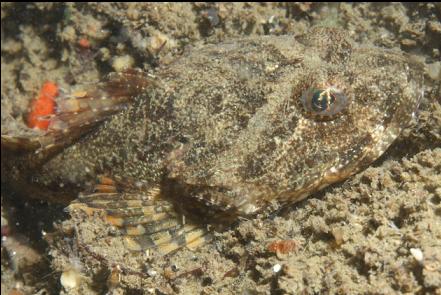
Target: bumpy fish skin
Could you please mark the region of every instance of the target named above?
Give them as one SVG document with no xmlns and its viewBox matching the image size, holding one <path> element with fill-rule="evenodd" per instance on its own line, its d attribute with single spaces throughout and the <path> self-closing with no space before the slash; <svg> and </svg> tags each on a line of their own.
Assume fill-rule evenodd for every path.
<svg viewBox="0 0 441 295">
<path fill-rule="evenodd" d="M 161 185 L 172 198 L 184 199 L 186 203 L 199 202 L 221 211 L 230 210 L 239 215 L 252 214 L 265 207 L 269 201 L 276 200 L 282 203 L 292 203 L 331 183 L 341 180 L 368 165 L 382 154 L 411 120 L 422 94 L 422 67 L 408 58 L 404 53 L 372 47 L 358 47 L 339 29 L 317 28 L 298 38 L 290 36 L 271 36 L 247 38 L 196 48 L 155 73 L 157 83 L 148 88 L 124 111 L 112 117 L 95 131 L 61 153 L 45 165 L 37 178 L 39 182 L 48 183 L 52 182 L 83 183 L 98 174 L 105 174 L 119 179 L 139 181 L 149 186 Z M 302 94 L 311 87 L 336 87 L 348 98 L 347 106 L 333 120 L 321 120 L 312 115 L 301 103 Z"/>
<path fill-rule="evenodd" d="M 40 146 L 38 164 L 34 164 L 31 179 L 36 187 L 50 187 L 76 197 L 76 191 L 83 191 L 100 175 L 106 175 L 105 181 L 95 186 L 96 192 L 82 194 L 68 209 L 79 225 L 98 213 L 106 223 L 121 228 L 120 236 L 113 239 L 120 246 L 120 237 L 127 236 L 124 245 L 131 250 L 156 250 L 161 254 L 167 254 L 184 246 L 194 248 L 208 240 L 203 224 L 229 224 L 241 216 L 251 216 L 275 203 L 282 205 L 296 202 L 332 183 L 345 179 L 371 163 L 383 153 L 411 121 L 423 93 L 423 68 L 404 53 L 372 47 L 356 46 L 342 30 L 329 28 L 316 28 L 299 37 L 283 36 L 250 37 L 191 49 L 173 63 L 158 69 L 154 76 L 130 72 L 111 75 L 109 79 L 91 86 L 88 90 L 72 94 L 70 99 L 59 103 L 59 112 L 44 135 L 36 138 L 21 138 L 2 135 L 2 146 Z M 23 179 L 17 176 L 36 155 L 25 156 L 7 169 L 20 187 L 25 187 Z M 49 154 L 52 159 L 42 164 Z M 2 176 L 5 169 L 2 155 Z"/>
</svg>

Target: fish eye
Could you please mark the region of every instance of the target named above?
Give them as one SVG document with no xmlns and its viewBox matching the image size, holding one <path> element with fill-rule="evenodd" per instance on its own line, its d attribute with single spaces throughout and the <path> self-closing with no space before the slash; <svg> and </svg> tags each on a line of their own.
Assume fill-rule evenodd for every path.
<svg viewBox="0 0 441 295">
<path fill-rule="evenodd" d="M 349 101 L 347 96 L 340 90 L 334 87 L 321 88 L 319 87 L 311 87 L 303 92 L 301 99 L 304 108 L 307 114 L 313 117 L 318 120 L 331 120 L 342 113 L 348 105 Z"/>
</svg>

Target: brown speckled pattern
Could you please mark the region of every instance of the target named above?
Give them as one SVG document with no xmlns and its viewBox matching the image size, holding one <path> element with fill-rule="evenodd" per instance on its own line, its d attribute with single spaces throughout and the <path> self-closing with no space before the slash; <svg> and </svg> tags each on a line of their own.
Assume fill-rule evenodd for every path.
<svg viewBox="0 0 441 295">
<path fill-rule="evenodd" d="M 359 47 L 353 44 L 341 30 L 317 28 L 309 33 L 296 39 L 290 36 L 274 36 L 239 39 L 220 44 L 194 48 L 169 66 L 159 69 L 155 74 L 160 86 L 148 88 L 126 111 L 114 116 L 97 130 L 63 152 L 45 166 L 40 181 L 49 182 L 55 179 L 68 182 L 81 183 L 97 174 L 104 174 L 123 179 L 134 179 L 153 186 L 162 183 L 171 197 L 190 203 L 192 199 L 216 208 L 221 211 L 228 210 L 240 215 L 252 214 L 265 207 L 268 201 L 277 200 L 283 203 L 295 202 L 331 183 L 344 179 L 369 164 L 381 155 L 409 122 L 422 94 L 422 68 L 408 59 L 403 53 L 371 47 Z M 301 94 L 310 87 L 326 86 L 341 89 L 350 101 L 347 108 L 333 120 L 320 121 L 309 115 L 300 102 Z"/>
</svg>

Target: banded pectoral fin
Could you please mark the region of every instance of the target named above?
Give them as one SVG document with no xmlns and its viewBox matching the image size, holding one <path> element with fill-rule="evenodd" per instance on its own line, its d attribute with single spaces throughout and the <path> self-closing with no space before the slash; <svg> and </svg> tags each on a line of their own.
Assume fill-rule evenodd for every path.
<svg viewBox="0 0 441 295">
<path fill-rule="evenodd" d="M 42 120 L 48 121 L 47 130 L 34 130 L 35 132 L 26 131 L 18 134 L 9 132 L 4 133 L 2 127 L 2 146 L 12 149 L 19 150 L 34 150 L 39 152 L 56 149 L 58 147 L 64 147 L 90 130 L 99 123 L 127 106 L 133 99 L 133 98 L 146 90 L 146 88 L 154 84 L 154 80 L 146 74 L 140 71 L 134 70 L 129 70 L 119 73 L 111 73 L 101 82 L 95 83 L 84 89 L 79 91 L 61 94 L 55 100 L 54 108 L 51 114 L 39 117 L 38 120 Z"/>
<path fill-rule="evenodd" d="M 112 239 L 122 239 L 125 247 L 130 251 L 135 252 L 142 251 L 151 255 L 166 255 L 184 247 L 194 249 L 210 240 L 210 236 L 202 224 L 193 223 L 177 212 L 171 202 L 163 199 L 158 188 L 135 192 L 119 192 L 110 185 L 99 184 L 98 192 L 83 194 L 69 206 L 68 210 L 73 218 L 79 218 L 78 223 L 93 222 L 98 218 L 106 224 L 118 230 L 107 238 Z"/>
</svg>

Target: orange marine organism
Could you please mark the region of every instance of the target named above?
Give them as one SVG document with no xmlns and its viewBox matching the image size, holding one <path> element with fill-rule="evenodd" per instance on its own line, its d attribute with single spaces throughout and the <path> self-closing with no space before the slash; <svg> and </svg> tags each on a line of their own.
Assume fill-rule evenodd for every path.
<svg viewBox="0 0 441 295">
<path fill-rule="evenodd" d="M 298 242 L 297 244 L 296 241 L 292 240 L 281 240 L 279 241 L 275 241 L 271 243 L 267 246 L 268 251 L 275 253 L 277 253 L 286 254 L 294 251 L 297 250 L 298 246 Z"/>
<path fill-rule="evenodd" d="M 38 97 L 32 101 L 30 112 L 27 117 L 27 125 L 31 128 L 35 128 L 43 130 L 47 130 L 49 126 L 50 121 L 47 117 L 54 114 L 56 105 L 55 99 L 59 94 L 59 89 L 56 83 L 48 81 L 43 84 Z"/>
</svg>

